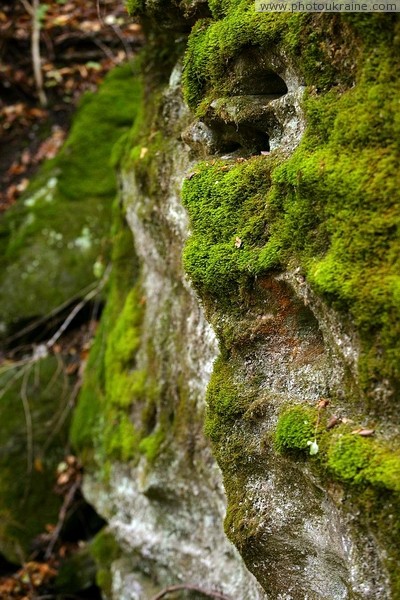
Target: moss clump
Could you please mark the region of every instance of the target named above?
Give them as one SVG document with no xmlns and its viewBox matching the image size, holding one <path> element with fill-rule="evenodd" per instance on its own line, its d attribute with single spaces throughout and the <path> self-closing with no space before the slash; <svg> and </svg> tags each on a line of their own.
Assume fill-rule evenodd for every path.
<svg viewBox="0 0 400 600">
<path fill-rule="evenodd" d="M 227 428 L 230 428 L 233 424 L 245 411 L 248 403 L 246 393 L 243 385 L 236 379 L 234 366 L 222 357 L 218 357 L 215 363 L 212 376 L 207 391 L 206 399 L 207 405 L 205 425 L 205 433 L 210 437 L 213 442 L 220 440 L 226 433 Z"/>
<path fill-rule="evenodd" d="M 400 451 L 384 443 L 368 440 L 356 435 L 346 434 L 335 439 L 329 446 L 327 465 L 337 477 L 354 484 L 368 484 L 380 488 L 400 492 Z"/>
<path fill-rule="evenodd" d="M 268 173 L 270 168 L 264 157 L 255 157 L 243 164 L 229 165 L 223 161 L 216 161 L 200 164 L 192 177 L 184 182 L 182 194 L 183 205 L 187 208 L 191 220 L 192 234 L 185 247 L 183 259 L 185 269 L 202 296 L 207 295 L 217 296 L 222 301 L 240 299 L 240 288 L 244 285 L 260 271 L 260 259 L 264 266 L 268 259 L 263 248 L 268 238 L 268 225 L 266 217 L 266 198 L 270 184 Z"/>
<path fill-rule="evenodd" d="M 287 450 L 305 450 L 309 447 L 309 442 L 313 440 L 315 434 L 316 412 L 310 407 L 300 406 L 296 406 L 286 409 L 280 416 L 277 425 L 275 435 L 275 446 L 279 452 Z"/>
<path fill-rule="evenodd" d="M 320 468 L 327 469 L 335 476 L 344 481 L 351 484 L 363 484 L 396 492 L 400 492 L 400 452 L 396 439 L 389 443 L 383 440 L 377 440 L 350 433 L 350 426 L 342 425 L 336 429 L 331 431 L 323 430 L 320 410 L 310 407 L 297 405 L 284 410 L 279 417 L 275 433 L 275 447 L 280 453 L 289 450 L 307 450 L 310 441 L 317 437 L 319 444 L 319 451 L 317 457 Z"/>
<path fill-rule="evenodd" d="M 138 95 L 138 83 L 133 77 L 131 64 L 112 70 L 98 92 L 85 95 L 74 119 L 67 141 L 55 159 L 46 162 L 19 202 L 5 213 L 0 224 L 0 299 L 2 326 L 5 331 L 21 320 L 43 315 L 77 294 L 96 280 L 93 267 L 99 257 L 105 257 L 108 252 L 108 237 L 112 203 L 116 190 L 115 174 L 110 164 L 110 156 L 113 145 L 131 124 L 135 114 Z"/>
<path fill-rule="evenodd" d="M 119 558 L 121 554 L 121 550 L 114 536 L 107 528 L 101 530 L 91 542 L 89 548 L 91 556 L 94 558 L 97 567 L 96 578 L 96 582 L 106 596 L 106 597 L 111 598 L 112 592 L 112 563 Z"/>
<path fill-rule="evenodd" d="M 231 2 L 225 18 L 215 21 L 208 19 L 198 21 L 194 27 L 189 38 L 184 66 L 184 89 L 185 99 L 191 108 L 196 108 L 204 96 L 212 97 L 229 95 L 235 84 L 235 79 L 230 76 L 226 64 L 232 64 L 244 48 L 255 47 L 264 48 L 277 43 L 283 34 L 285 24 L 291 20 L 296 20 L 297 15 L 289 15 L 284 13 L 274 14 L 262 14 L 254 12 L 254 4 L 246 0 L 239 2 Z M 212 9 L 216 16 L 222 16 L 226 10 L 221 4 L 213 2 Z"/>
</svg>

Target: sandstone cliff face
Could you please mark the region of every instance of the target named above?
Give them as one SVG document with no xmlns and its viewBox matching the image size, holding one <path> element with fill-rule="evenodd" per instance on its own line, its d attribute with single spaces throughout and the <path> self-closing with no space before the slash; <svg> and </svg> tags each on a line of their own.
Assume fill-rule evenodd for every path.
<svg viewBox="0 0 400 600">
<path fill-rule="evenodd" d="M 398 145 L 395 119 L 397 84 L 392 81 L 399 37 L 397 20 L 387 15 L 259 15 L 245 2 L 164 6 L 155 2 L 131 7 L 142 17 L 149 43 L 142 60 L 143 98 L 133 131 L 120 142 L 120 208 L 115 214 L 113 272 L 108 301 L 87 368 L 86 377 L 71 436 L 87 462 L 86 495 L 105 518 L 123 553 L 110 566 L 112 580 L 106 591 L 108 598 L 149 600 L 164 585 L 187 583 L 222 592 L 232 599 L 398 599 L 400 455 L 395 395 L 398 388 L 398 341 L 397 337 L 398 253 L 395 170 Z"/>
</svg>

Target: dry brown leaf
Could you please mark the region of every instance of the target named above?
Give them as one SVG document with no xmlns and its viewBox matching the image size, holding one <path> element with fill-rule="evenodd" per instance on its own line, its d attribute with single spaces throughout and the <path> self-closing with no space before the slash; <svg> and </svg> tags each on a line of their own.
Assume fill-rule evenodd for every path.
<svg viewBox="0 0 400 600">
<path fill-rule="evenodd" d="M 333 415 L 328 421 L 326 427 L 327 430 L 331 429 L 337 425 L 341 422 L 341 419 L 339 418 L 335 415 Z"/>
<path fill-rule="evenodd" d="M 66 374 L 71 375 L 77 372 L 79 368 L 79 363 L 77 362 L 73 363 L 71 363 L 71 364 L 67 366 L 65 370 Z"/>
<path fill-rule="evenodd" d="M 372 436 L 375 432 L 375 430 L 371 429 L 362 429 L 357 433 L 360 435 L 364 437 Z"/>
<path fill-rule="evenodd" d="M 43 473 L 44 469 L 42 459 L 38 457 L 36 457 L 34 461 L 34 467 L 35 471 L 42 473 Z"/>
<path fill-rule="evenodd" d="M 318 407 L 319 409 L 326 408 L 329 404 L 329 400 L 327 399 L 321 398 L 318 403 Z"/>
</svg>

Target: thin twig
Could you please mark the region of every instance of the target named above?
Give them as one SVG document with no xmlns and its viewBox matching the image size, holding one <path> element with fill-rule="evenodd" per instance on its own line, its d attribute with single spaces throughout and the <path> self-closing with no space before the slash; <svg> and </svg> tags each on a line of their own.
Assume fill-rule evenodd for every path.
<svg viewBox="0 0 400 600">
<path fill-rule="evenodd" d="M 58 379 L 59 376 L 61 372 L 64 368 L 64 364 L 61 358 L 58 353 L 54 353 L 54 355 L 56 359 L 57 365 L 55 370 L 50 380 L 46 386 L 43 391 L 43 395 L 50 391 L 54 384 Z"/>
<path fill-rule="evenodd" d="M 76 492 L 79 488 L 81 484 L 81 477 L 82 476 L 78 475 L 76 480 L 69 490 L 64 499 L 64 501 L 59 513 L 59 516 L 57 524 L 52 534 L 51 539 L 45 553 L 45 559 L 48 560 L 52 554 L 55 545 L 58 539 L 66 517 L 69 508 L 73 501 Z"/>
<path fill-rule="evenodd" d="M 124 37 L 123 33 L 121 29 L 118 25 L 114 24 L 110 25 L 115 34 L 121 42 L 124 48 L 127 59 L 132 59 L 133 57 L 133 53 L 131 48 Z"/>
<path fill-rule="evenodd" d="M 33 461 L 33 436 L 32 419 L 27 392 L 27 387 L 30 373 L 30 369 L 26 369 L 24 375 L 21 387 L 21 391 L 20 393 L 24 411 L 26 427 L 27 441 L 27 473 L 30 477 L 32 471 Z"/>
<path fill-rule="evenodd" d="M 40 0 L 32 0 L 32 5 L 26 0 L 20 0 L 26 10 L 31 17 L 32 21 L 31 46 L 31 54 L 33 70 L 39 101 L 42 107 L 47 106 L 47 99 L 43 85 L 43 77 L 41 65 L 40 46 L 40 33 L 41 25 L 39 15 Z"/>
<path fill-rule="evenodd" d="M 17 380 L 22 376 L 29 365 L 29 362 L 28 364 L 24 362 L 23 365 L 23 369 L 20 370 L 22 371 L 17 371 L 10 379 L 4 387 L 0 392 L 0 399 L 4 396 Z M 17 366 L 22 366 L 19 362 Z"/>
<path fill-rule="evenodd" d="M 33 17 L 34 11 L 33 7 L 26 1 L 28 0 L 20 0 L 28 14 Z"/>
<path fill-rule="evenodd" d="M 27 326 L 15 334 L 14 334 L 6 339 L 5 342 L 7 344 L 22 336 L 50 320 L 50 319 L 69 306 L 73 302 L 77 299 L 91 290 L 98 287 L 98 283 L 94 282 L 84 288 L 68 299 L 60 305 L 47 314 L 31 323 Z"/>
<path fill-rule="evenodd" d="M 109 48 L 108 46 L 99 40 L 95 39 L 94 38 L 93 43 L 100 48 L 105 55 L 105 56 L 111 60 L 115 63 L 116 63 L 117 58 Z"/>
<path fill-rule="evenodd" d="M 197 592 L 214 599 L 219 600 L 232 600 L 219 592 L 207 590 L 198 586 L 187 584 L 180 584 L 166 587 L 153 597 L 151 600 L 160 600 L 169 594 L 176 591 L 185 590 L 193 591 Z"/>
<path fill-rule="evenodd" d="M 46 452 L 55 437 L 59 432 L 65 421 L 69 413 L 73 408 L 82 383 L 81 378 L 79 378 L 77 382 L 76 382 L 72 391 L 68 398 L 67 402 L 53 428 L 51 433 L 47 439 L 45 444 L 42 450 L 43 454 Z"/>
<path fill-rule="evenodd" d="M 53 346 L 75 317 L 84 307 L 87 303 L 99 293 L 106 283 L 109 277 L 110 272 L 111 268 L 109 264 L 106 270 L 104 275 L 102 279 L 96 288 L 87 294 L 74 308 L 50 340 L 48 340 L 45 344 L 47 348 L 51 348 Z"/>
<path fill-rule="evenodd" d="M 104 22 L 101 14 L 100 7 L 100 0 L 96 0 L 97 13 L 98 17 L 99 20 L 102 25 L 104 25 Z"/>
</svg>

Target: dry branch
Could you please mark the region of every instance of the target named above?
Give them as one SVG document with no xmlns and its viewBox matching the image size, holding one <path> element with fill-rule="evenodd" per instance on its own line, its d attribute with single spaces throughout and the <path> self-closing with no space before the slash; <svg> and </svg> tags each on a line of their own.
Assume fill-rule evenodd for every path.
<svg viewBox="0 0 400 600">
<path fill-rule="evenodd" d="M 195 585 L 187 584 L 179 584 L 166 587 L 153 597 L 151 600 L 160 600 L 169 594 L 176 591 L 186 590 L 191 591 L 197 592 L 216 600 L 232 600 L 218 591 L 210 591 Z"/>
</svg>

